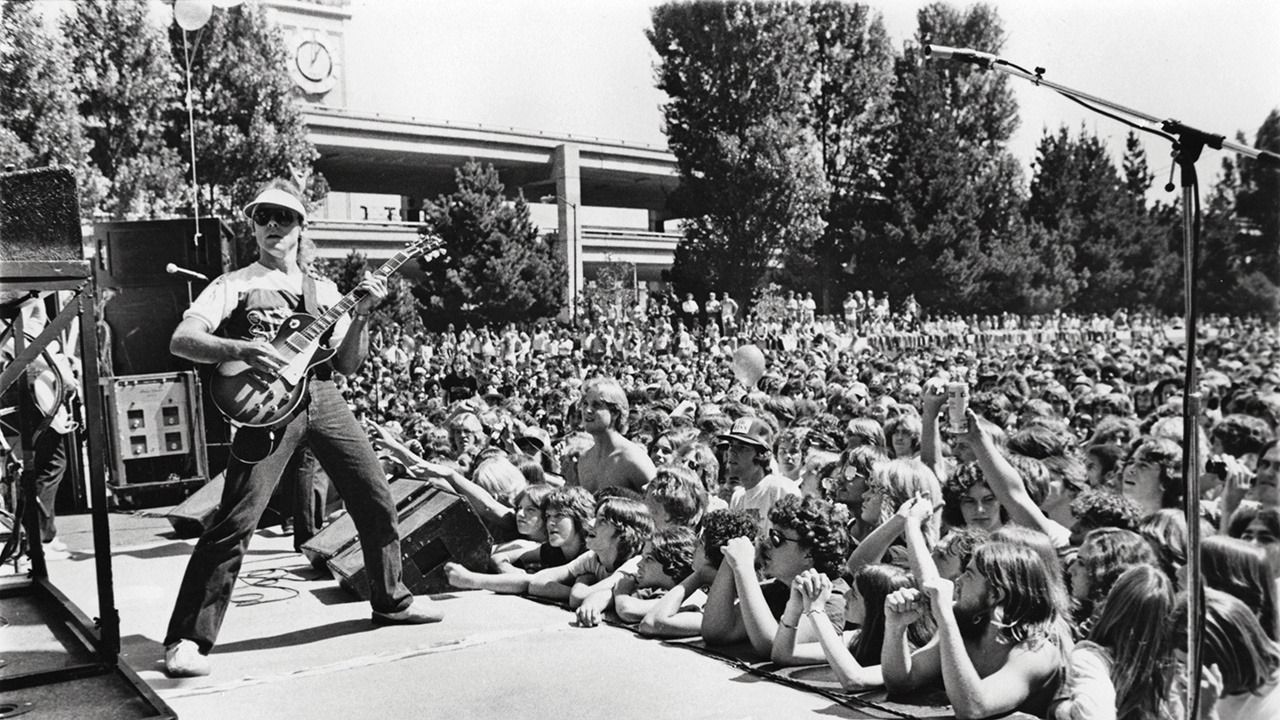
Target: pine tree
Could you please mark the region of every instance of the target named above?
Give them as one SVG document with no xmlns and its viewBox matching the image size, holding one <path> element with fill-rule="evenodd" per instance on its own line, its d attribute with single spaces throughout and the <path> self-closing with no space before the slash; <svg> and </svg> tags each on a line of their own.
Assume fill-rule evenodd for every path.
<svg viewBox="0 0 1280 720">
<path fill-rule="evenodd" d="M 420 262 L 426 278 L 413 292 L 423 308 L 423 322 L 427 328 L 442 329 L 449 323 L 493 325 L 555 316 L 563 306 L 562 290 L 567 282 L 567 272 L 563 261 L 530 221 L 529 209 L 522 195 L 513 203 L 506 202 L 496 169 L 471 161 L 456 171 L 457 191 L 427 205 L 428 225 L 443 241 L 444 254 Z"/>
</svg>

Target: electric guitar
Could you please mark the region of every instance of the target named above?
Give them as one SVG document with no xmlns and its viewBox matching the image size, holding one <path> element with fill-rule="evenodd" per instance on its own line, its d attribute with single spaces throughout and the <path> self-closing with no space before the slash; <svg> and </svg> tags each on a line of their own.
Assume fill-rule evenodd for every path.
<svg viewBox="0 0 1280 720">
<path fill-rule="evenodd" d="M 220 362 L 210 378 L 210 393 L 215 406 L 235 424 L 254 427 L 272 427 L 291 417 L 305 395 L 308 369 L 328 360 L 336 353 L 336 348 L 321 346 L 321 340 L 334 324 L 357 304 L 365 293 L 357 288 L 318 317 L 305 313 L 294 313 L 282 324 L 271 344 L 285 360 L 285 366 L 276 374 L 262 372 L 241 361 Z M 420 255 L 439 255 L 442 242 L 439 238 L 421 236 L 384 263 L 373 275 L 387 278 L 409 260 Z"/>
</svg>

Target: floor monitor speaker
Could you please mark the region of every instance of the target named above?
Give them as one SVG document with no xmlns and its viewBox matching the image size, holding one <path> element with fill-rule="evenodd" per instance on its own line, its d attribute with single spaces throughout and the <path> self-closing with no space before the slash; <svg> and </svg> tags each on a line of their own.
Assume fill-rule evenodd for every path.
<svg viewBox="0 0 1280 720">
<path fill-rule="evenodd" d="M 409 479 L 400 479 L 390 484 L 397 503 L 404 583 L 414 595 L 440 593 L 450 588 L 442 567 L 447 561 L 456 562 L 472 570 L 487 570 L 492 541 L 487 528 L 465 501 L 428 483 Z M 313 563 L 323 558 L 335 576 L 344 580 L 361 598 L 368 599 L 369 593 L 362 551 L 351 518 L 344 516 L 319 532 L 302 549 Z"/>
</svg>

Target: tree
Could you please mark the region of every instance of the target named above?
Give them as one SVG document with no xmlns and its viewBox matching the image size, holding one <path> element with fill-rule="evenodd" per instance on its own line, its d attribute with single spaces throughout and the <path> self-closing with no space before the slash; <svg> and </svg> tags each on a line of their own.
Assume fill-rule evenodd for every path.
<svg viewBox="0 0 1280 720">
<path fill-rule="evenodd" d="M 1235 162 L 1229 157 L 1222 161 L 1223 170 L 1205 205 L 1202 224 L 1199 278 L 1201 308 L 1207 312 L 1242 314 L 1257 313 L 1274 320 L 1280 317 L 1280 172 L 1244 157 L 1237 157 Z M 1280 112 L 1272 111 L 1264 121 L 1255 138 L 1253 147 L 1280 152 Z M 1241 133 L 1236 139 L 1243 145 L 1248 142 Z"/>
<path fill-rule="evenodd" d="M 1280 286 L 1280 169 L 1242 156 L 1239 160 L 1239 189 L 1236 195 L 1236 213 L 1241 225 L 1238 246 L 1243 258 L 1246 275 L 1242 283 L 1248 289 L 1252 301 L 1262 308 L 1275 308 L 1277 301 L 1277 290 Z M 1253 147 L 1280 154 L 1280 110 L 1272 110 L 1257 131 Z"/>
<path fill-rule="evenodd" d="M 1027 208 L 1028 219 L 1052 231 L 1071 230 L 1062 237 L 1075 248 L 1074 274 L 1086 291 L 1080 294 L 1073 308 L 1088 312 L 1109 312 L 1119 307 L 1158 307 L 1169 311 L 1177 301 L 1181 245 L 1170 233 L 1178 226 L 1169 206 L 1159 206 L 1148 213 L 1143 195 L 1151 179 L 1140 152 L 1135 152 L 1136 138 L 1132 138 L 1124 158 L 1125 178 L 1119 174 L 1103 141 L 1083 128 L 1074 138 L 1064 126 L 1053 136 L 1046 132 L 1039 145 Z"/>
<path fill-rule="evenodd" d="M 821 1 L 810 6 L 808 16 L 815 74 L 812 122 L 821 160 L 821 167 L 830 192 L 823 215 L 825 230 L 811 253 L 789 252 L 784 259 L 791 284 L 818 294 L 823 312 L 831 312 L 837 290 L 849 283 L 843 267 L 869 233 L 883 226 L 885 206 L 882 195 L 892 113 L 893 52 L 880 15 L 864 5 Z"/>
<path fill-rule="evenodd" d="M 676 157 L 681 183 L 669 202 L 677 215 L 687 218 L 670 277 L 679 292 L 704 297 L 708 291 L 728 291 L 744 304 L 787 247 L 808 253 L 823 231 L 821 214 L 827 193 L 811 125 L 812 38 L 802 4 L 694 2 L 665 4 L 654 8 L 648 38 L 659 56 L 658 85 L 670 98 L 663 108 L 670 148 Z"/>
<path fill-rule="evenodd" d="M 1005 146 L 1017 123 L 1017 107 L 1005 76 L 956 63 L 923 63 L 918 46 L 930 42 L 998 53 L 1005 37 L 997 14 L 986 5 L 977 5 L 961 13 L 941 3 L 920 9 L 916 44 L 909 43 L 895 65 L 895 114 L 885 184 L 889 218 L 879 233 L 867 238 L 856 257 L 855 284 L 901 297 L 913 292 L 925 307 L 946 307 L 963 311 L 1007 310 L 1025 301 L 995 281 L 1000 275 L 992 260 L 1012 255 L 1004 246 L 1017 240 L 1013 230 L 1022 206 L 1021 171 Z"/>
<path fill-rule="evenodd" d="M 1130 130 L 1126 137 L 1124 154 L 1122 160 L 1122 168 L 1124 176 L 1124 188 L 1135 200 L 1140 206 L 1145 207 L 1145 196 L 1152 184 L 1154 177 L 1149 170 L 1145 152 L 1135 131 Z"/>
<path fill-rule="evenodd" d="M 95 203 L 102 193 L 103 178 L 88 162 L 88 144 L 72 90 L 74 83 L 65 59 L 70 53 L 63 36 L 45 29 L 39 4 L 31 0 L 6 0 L 0 6 L 0 166 L 11 165 L 28 168 L 60 165 L 72 168 L 77 178 L 82 214 L 91 218 Z"/>
<path fill-rule="evenodd" d="M 165 34 L 149 17 L 151 9 L 147 0 L 97 0 L 75 4 L 63 22 L 64 32 L 70 44 L 75 93 L 91 147 L 88 155 L 108 184 L 99 208 L 108 218 L 116 220 L 166 216 L 185 199 L 182 155 L 176 147 L 165 146 L 165 133 L 181 104 L 181 76 L 168 57 Z"/>
<path fill-rule="evenodd" d="M 443 242 L 444 254 L 420 262 L 426 278 L 413 292 L 422 307 L 425 327 L 442 330 L 448 323 L 499 324 L 555 316 L 565 302 L 562 294 L 568 280 L 564 261 L 530 221 L 528 207 L 521 194 L 512 205 L 506 202 L 496 169 L 471 161 L 456 171 L 457 191 L 427 204 L 427 225 Z"/>
<path fill-rule="evenodd" d="M 273 178 L 305 177 L 309 197 L 316 200 L 328 191 L 323 176 L 311 174 L 312 161 L 319 155 L 306 138 L 299 100 L 287 71 L 286 43 L 278 28 L 268 22 L 263 4 L 246 4 L 213 13 L 209 23 L 197 33 L 185 35 L 176 24 L 170 27 L 169 38 L 175 67 L 184 68 L 187 49 L 192 50 L 191 78 L 198 177 L 202 192 L 202 213 L 213 211 L 232 216 L 250 199 L 260 184 Z M 166 141 L 170 147 L 187 148 L 192 131 L 184 108 L 176 108 L 169 118 L 172 129 Z"/>
</svg>

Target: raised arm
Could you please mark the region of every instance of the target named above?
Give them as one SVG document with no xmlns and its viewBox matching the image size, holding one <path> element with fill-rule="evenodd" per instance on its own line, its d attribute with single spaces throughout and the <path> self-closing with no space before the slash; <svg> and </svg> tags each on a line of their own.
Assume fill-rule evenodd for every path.
<svg viewBox="0 0 1280 720">
<path fill-rule="evenodd" d="M 806 591 L 821 597 L 821 602 L 816 605 L 821 611 L 830 595 L 831 588 L 830 579 L 810 568 L 797 576 L 791 584 L 788 602 L 779 621 L 771 651 L 771 661 L 781 665 L 800 665 L 821 663 L 825 658 L 822 647 L 817 641 L 799 642 L 800 626 L 808 607 Z"/>
<path fill-rule="evenodd" d="M 831 592 L 831 581 L 824 575 L 811 570 L 801 576 L 803 580 L 801 589 L 804 605 L 804 615 L 812 625 L 820 649 L 845 691 L 854 691 L 884 685 L 883 674 L 879 665 L 863 666 L 849 652 L 845 637 L 832 623 L 824 609 Z"/>
<path fill-rule="evenodd" d="M 755 547 L 751 540 L 744 537 L 730 539 L 724 550 L 725 560 L 732 570 L 738 597 L 738 609 L 749 640 L 757 653 L 766 658 L 771 656 L 773 643 L 778 627 L 761 589 L 755 570 Z"/>
<path fill-rule="evenodd" d="M 747 634 L 742 616 L 738 609 L 738 593 L 734 572 L 726 558 L 721 563 L 712 582 L 704 608 L 700 629 L 704 641 L 710 644 L 728 644 L 745 639 Z"/>
<path fill-rule="evenodd" d="M 973 449 L 979 466 L 989 487 L 1015 523 L 1043 532 L 1053 538 L 1056 526 L 1031 498 L 1020 475 L 999 450 L 990 434 L 979 424 L 976 414 L 971 409 L 966 413 L 968 428 L 965 437 Z"/>
<path fill-rule="evenodd" d="M 920 591 L 914 588 L 903 588 L 892 593 L 885 599 L 886 629 L 881 655 L 881 670 L 886 687 L 893 693 L 908 692 L 924 685 L 941 679 L 940 657 L 937 636 L 920 649 L 913 652 L 907 637 L 909 627 L 923 616 L 923 600 Z"/>
<path fill-rule="evenodd" d="M 953 610 L 953 582 L 940 578 L 936 578 L 923 586 L 930 600 L 937 625 L 937 635 L 942 675 L 948 697 L 959 720 L 984 718 L 1015 711 L 1049 675 L 1057 671 L 1057 649 L 1049 642 L 1041 643 L 1034 651 L 1015 646 L 1002 668 L 984 678 L 980 676 L 969 656 Z"/>
<path fill-rule="evenodd" d="M 947 398 L 945 384 L 937 377 L 926 382 L 922 399 L 922 409 L 921 460 L 935 473 L 940 483 L 945 483 L 946 478 L 944 457 L 941 450 L 942 442 L 938 419 Z"/>
<path fill-rule="evenodd" d="M 429 478 L 444 480 L 459 495 L 465 499 L 482 519 L 493 527 L 515 532 L 516 528 L 515 510 L 497 500 L 485 489 L 451 468 L 436 463 L 422 462 L 410 468 L 413 473 Z"/>
<path fill-rule="evenodd" d="M 854 549 L 846 563 L 846 569 L 851 575 L 865 565 L 879 563 L 892 544 L 902 533 L 905 527 L 905 517 L 899 513 L 892 516 L 888 520 L 871 531 L 861 543 Z"/>
<path fill-rule="evenodd" d="M 905 537 L 908 553 L 909 564 L 919 586 L 923 587 L 925 583 L 941 576 L 923 534 L 923 524 L 931 519 L 934 511 L 931 500 L 923 495 L 908 500 L 904 505 L 906 518 L 905 525 Z"/>
</svg>

